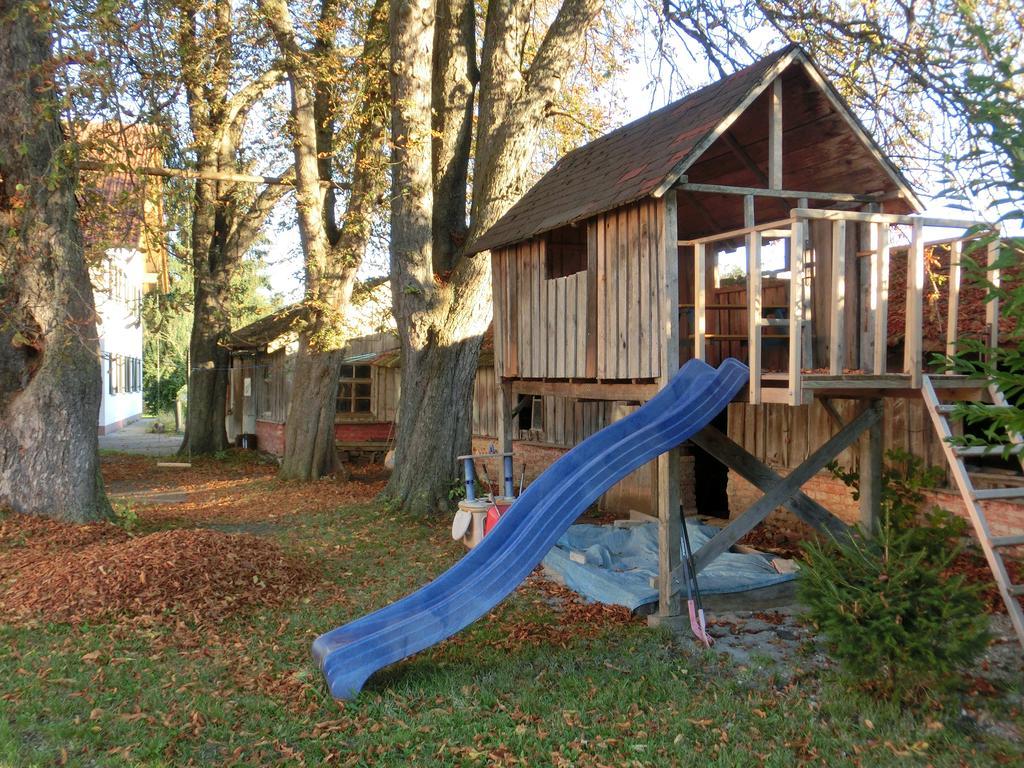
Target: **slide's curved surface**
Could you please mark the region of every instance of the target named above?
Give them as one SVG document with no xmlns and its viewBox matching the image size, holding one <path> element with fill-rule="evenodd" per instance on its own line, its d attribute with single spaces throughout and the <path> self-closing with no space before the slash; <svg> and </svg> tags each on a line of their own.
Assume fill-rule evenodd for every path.
<svg viewBox="0 0 1024 768">
<path fill-rule="evenodd" d="M 388 606 L 316 638 L 312 651 L 327 680 L 331 694 L 338 700 L 355 697 L 371 673 L 449 637 L 487 613 L 519 585 L 581 513 L 615 483 L 650 460 L 675 447 L 704 427 L 730 402 L 747 380 L 748 368 L 734 359 L 727 359 L 717 370 L 698 360 L 688 361 L 665 388 L 633 413 L 588 438 L 557 460 L 521 494 L 487 536 L 455 565 L 421 589 Z"/>
</svg>

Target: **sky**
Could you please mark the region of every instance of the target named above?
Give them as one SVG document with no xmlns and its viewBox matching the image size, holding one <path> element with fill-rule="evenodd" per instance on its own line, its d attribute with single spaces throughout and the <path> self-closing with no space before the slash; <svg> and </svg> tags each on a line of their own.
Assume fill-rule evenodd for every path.
<svg viewBox="0 0 1024 768">
<path fill-rule="evenodd" d="M 649 64 L 653 59 L 656 42 L 648 29 L 637 46 L 637 57 L 610 86 L 617 98 L 606 100 L 621 104 L 621 109 L 613 118 L 614 125 L 622 125 L 647 114 L 678 98 L 687 90 L 705 85 L 713 80 L 702 63 L 695 63 L 677 41 L 674 54 L 680 70 L 689 81 L 655 85 Z M 273 292 L 283 295 L 285 302 L 297 301 L 302 297 L 301 256 L 297 229 L 283 225 L 287 214 L 278 214 L 278 220 L 270 239 L 267 267 Z M 360 275 L 364 278 L 387 273 L 386 246 L 379 244 L 369 250 Z M 951 203 L 927 195 L 927 189 L 923 197 L 927 206 L 926 215 L 961 219 L 966 218 L 964 211 L 951 207 Z M 743 255 L 742 251 L 729 255 L 723 254 L 720 260 L 721 267 L 727 268 L 732 265 L 742 266 Z M 928 228 L 925 232 L 925 240 L 934 240 L 949 234 L 950 230 L 935 230 Z M 773 45 L 766 41 L 765 50 L 774 49 Z"/>
</svg>

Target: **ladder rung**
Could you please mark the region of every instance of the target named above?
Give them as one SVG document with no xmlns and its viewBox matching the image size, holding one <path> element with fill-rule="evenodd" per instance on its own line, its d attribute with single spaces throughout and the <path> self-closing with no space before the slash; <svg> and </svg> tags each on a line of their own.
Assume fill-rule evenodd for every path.
<svg viewBox="0 0 1024 768">
<path fill-rule="evenodd" d="M 956 455 L 963 457 L 1001 457 L 1005 455 L 1015 455 L 1024 451 L 1024 444 L 1007 444 L 1005 445 L 965 446 L 954 446 L 953 449 Z"/>
<path fill-rule="evenodd" d="M 936 406 L 936 411 L 941 414 L 952 414 L 959 406 L 958 404 L 950 403 L 946 403 Z M 1012 406 L 1002 406 L 986 403 L 971 403 L 976 404 L 983 405 L 987 411 L 1006 411 L 1017 410 Z"/>
<path fill-rule="evenodd" d="M 1024 487 L 1011 487 L 1007 488 L 983 489 L 974 489 L 974 495 L 975 499 L 980 501 L 987 500 L 1024 498 Z"/>
<path fill-rule="evenodd" d="M 988 380 L 981 378 L 954 375 L 950 376 L 934 375 L 929 378 L 935 389 L 962 389 L 983 388 L 988 386 Z"/>
<path fill-rule="evenodd" d="M 1024 545 L 1024 535 L 1012 535 L 1014 536 L 994 537 L 991 540 L 991 545 L 995 548 L 1019 546 Z"/>
<path fill-rule="evenodd" d="M 1020 596 L 1024 595 L 1024 585 L 1008 585 L 1007 589 L 1010 594 L 1014 596 Z"/>
</svg>

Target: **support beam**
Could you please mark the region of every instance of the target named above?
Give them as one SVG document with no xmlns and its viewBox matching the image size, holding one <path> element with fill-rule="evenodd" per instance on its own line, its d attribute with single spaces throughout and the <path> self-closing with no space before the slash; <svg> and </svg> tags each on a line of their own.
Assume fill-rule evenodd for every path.
<svg viewBox="0 0 1024 768">
<path fill-rule="evenodd" d="M 525 394 L 559 396 L 582 400 L 619 400 L 643 402 L 652 398 L 660 388 L 656 383 L 636 384 L 617 382 L 601 382 L 597 381 L 587 382 L 553 381 L 519 379 L 512 382 L 513 394 Z"/>
<path fill-rule="evenodd" d="M 873 405 L 865 410 L 838 433 L 820 447 L 800 465 L 774 485 L 757 501 L 702 547 L 695 555 L 695 567 L 698 572 L 731 547 L 741 538 L 764 520 L 773 510 L 782 505 L 799 491 L 800 487 L 821 470 L 840 453 L 854 443 L 863 431 L 880 419 L 880 409 Z"/>
<path fill-rule="evenodd" d="M 748 403 L 757 405 L 761 403 L 761 364 L 762 300 L 761 247 L 761 233 L 752 230 L 755 224 L 754 197 L 749 195 L 744 198 L 744 225 L 752 229 L 747 237 L 746 249 L 747 253 L 748 284 L 747 288 L 748 342 L 749 392 Z"/>
<path fill-rule="evenodd" d="M 659 608 L 653 623 L 668 622 L 681 613 L 681 604 L 678 594 L 672 588 L 672 574 L 680 563 L 681 521 L 680 512 L 680 473 L 679 450 L 674 449 L 659 455 L 657 467 L 659 564 L 658 570 Z M 677 195 L 672 192 L 664 196 L 663 230 L 660 234 L 661 247 L 658 254 L 661 283 L 657 286 L 661 320 L 660 369 L 660 385 L 665 388 L 679 369 L 678 305 L 679 301 L 678 272 L 678 256 Z"/>
<path fill-rule="evenodd" d="M 928 217 L 917 215 L 909 215 L 816 209 L 801 207 L 791 211 L 792 216 L 808 219 L 835 220 L 855 221 L 861 223 L 881 223 L 893 225 L 911 225 L 917 222 L 926 227 L 961 229 L 965 230 L 988 226 L 985 222 L 974 220 Z M 811 194 L 802 193 L 809 197 L 813 198 Z"/>
<path fill-rule="evenodd" d="M 783 129 L 782 98 L 782 81 L 780 76 L 773 81 L 770 100 L 769 135 L 769 177 L 768 186 L 774 190 L 781 190 L 783 178 L 783 162 L 782 139 Z"/>
<path fill-rule="evenodd" d="M 763 492 L 767 492 L 783 479 L 780 475 L 716 428 L 708 426 L 691 439 L 693 443 L 736 472 L 745 480 Z M 847 525 L 823 506 L 798 490 L 794 495 L 782 502 L 782 506 L 816 529 L 838 537 L 843 535 L 849 530 Z"/>
<path fill-rule="evenodd" d="M 873 271 L 872 290 L 877 291 L 874 295 L 875 309 L 874 332 L 875 332 L 873 370 L 874 375 L 886 374 L 888 341 L 888 312 L 890 255 L 889 224 L 879 222 L 871 226 L 876 227 L 877 249 L 877 259 L 872 262 Z"/>
<path fill-rule="evenodd" d="M 707 303 L 706 294 L 707 277 L 706 272 L 706 245 L 698 242 L 694 247 L 695 260 L 694 285 L 694 358 L 700 360 L 706 360 L 706 355 Z"/>
<path fill-rule="evenodd" d="M 791 227 L 790 254 L 789 323 L 788 378 L 788 396 L 790 404 L 795 406 L 803 404 L 803 398 L 801 378 L 802 374 L 803 330 L 803 267 L 805 255 L 803 230 L 806 226 L 805 222 L 795 218 Z"/>
<path fill-rule="evenodd" d="M 958 319 L 961 283 L 962 277 L 962 241 L 956 240 L 950 243 L 950 266 L 948 296 L 948 311 L 945 354 L 950 358 L 957 353 L 958 331 Z"/>
<path fill-rule="evenodd" d="M 913 222 L 910 247 L 908 253 L 904 348 L 904 373 L 910 375 L 911 388 L 920 388 L 922 380 L 923 353 L 922 349 L 923 337 L 923 297 L 925 273 L 922 223 L 918 219 Z"/>
<path fill-rule="evenodd" d="M 989 346 L 994 351 L 999 345 L 999 307 L 998 298 L 990 298 L 986 304 L 986 322 Z M 987 245 L 987 256 L 988 280 L 997 291 L 1001 285 L 1001 276 L 1000 271 L 996 266 L 999 257 L 1000 241 L 997 239 Z"/>
<path fill-rule="evenodd" d="M 831 375 L 840 375 L 844 372 L 846 359 L 845 315 L 846 289 L 845 275 L 846 271 L 846 221 L 841 220 L 832 222 L 831 265 L 831 308 L 829 348 L 829 371 Z"/>
<path fill-rule="evenodd" d="M 871 536 L 878 528 L 881 504 L 884 444 L 883 439 L 883 418 L 879 419 L 870 425 L 861 439 L 859 461 L 859 504 L 861 529 Z M 868 407 L 882 413 L 882 402 L 874 399 Z"/>
<path fill-rule="evenodd" d="M 692 192 L 733 195 L 752 195 L 760 197 L 819 200 L 834 202 L 855 203 L 869 203 L 878 201 L 879 196 L 836 192 L 812 191 L 765 188 L 700 183 L 687 181 L 675 185 L 676 189 Z"/>
</svg>

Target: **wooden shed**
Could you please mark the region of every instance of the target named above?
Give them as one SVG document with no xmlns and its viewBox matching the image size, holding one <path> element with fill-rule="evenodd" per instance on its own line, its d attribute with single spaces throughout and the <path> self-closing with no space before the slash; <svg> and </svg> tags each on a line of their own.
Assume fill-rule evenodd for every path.
<svg viewBox="0 0 1024 768">
<path fill-rule="evenodd" d="M 916 192 L 805 53 L 791 45 L 730 76 L 567 154 L 470 248 L 474 252 L 490 252 L 493 279 L 495 371 L 506 451 L 514 435 L 513 411 L 521 397 L 556 396 L 574 404 L 615 401 L 638 404 L 650 398 L 692 357 L 716 364 L 731 356 L 750 365 L 749 386 L 720 423 L 699 434 L 684 450 L 717 459 L 756 491 L 752 500 L 698 556 L 698 568 L 729 547 L 774 509 L 782 505 L 809 523 L 838 532 L 846 525 L 800 489 L 837 456 L 862 471 L 860 515 L 870 525 L 877 512 L 884 436 L 897 422 L 898 402 L 920 404 L 926 373 L 922 336 L 926 233 L 939 230 L 958 267 L 950 282 L 959 290 L 959 251 L 973 222 L 926 218 Z M 679 581 L 679 452 L 671 452 L 647 470 L 661 529 L 660 616 L 675 616 Z M 900 358 L 890 360 L 889 307 L 899 306 L 904 322 Z M 996 307 L 986 304 L 986 335 L 997 322 Z M 906 280 L 892 279 L 901 258 Z"/>
</svg>

